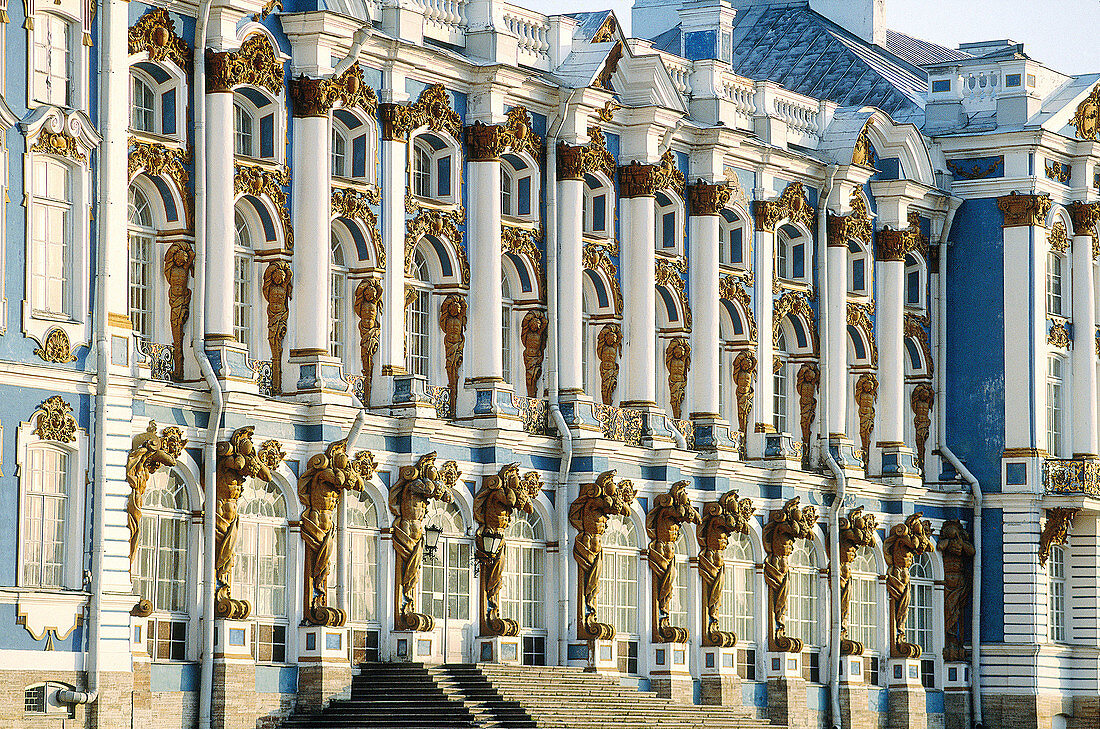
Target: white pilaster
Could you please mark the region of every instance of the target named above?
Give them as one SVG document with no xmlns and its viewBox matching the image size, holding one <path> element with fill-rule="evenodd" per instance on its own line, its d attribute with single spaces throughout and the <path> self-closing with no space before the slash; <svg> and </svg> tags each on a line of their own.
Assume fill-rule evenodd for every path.
<svg viewBox="0 0 1100 729">
<path fill-rule="evenodd" d="M 559 384 L 562 391 L 583 390 L 582 355 L 583 340 L 582 323 L 583 301 L 582 233 L 583 179 L 561 179 L 558 183 L 558 280 L 547 284 L 559 286 L 559 309 L 557 318 L 559 358 Z"/>
<path fill-rule="evenodd" d="M 293 355 L 328 355 L 330 296 L 330 219 L 331 203 L 329 146 L 331 135 L 329 117 L 325 115 L 295 118 L 293 131 L 294 165 L 292 178 L 293 222 L 298 243 L 293 257 L 296 325 Z M 297 380 L 297 372 L 291 372 L 291 377 Z"/>
<path fill-rule="evenodd" d="M 473 344 L 467 351 L 469 381 L 501 381 L 503 376 L 502 344 L 501 225 L 501 171 L 499 159 L 468 162 L 469 187 L 471 198 L 468 215 L 468 234 L 471 276 L 469 319 L 475 326 Z"/>
<path fill-rule="evenodd" d="M 877 407 L 878 415 L 877 438 L 881 443 L 900 444 L 903 440 L 904 355 L 903 326 L 904 257 L 899 260 L 885 260 L 878 262 L 877 311 L 876 321 L 878 334 L 879 366 L 878 372 L 879 384 Z"/>
<path fill-rule="evenodd" d="M 656 402 L 655 281 L 654 238 L 655 232 L 655 201 L 651 195 L 620 199 L 623 237 L 621 246 L 622 276 L 622 290 L 624 302 L 623 333 L 623 370 L 620 382 L 623 403 L 632 406 L 652 405 Z"/>
<path fill-rule="evenodd" d="M 234 220 L 234 149 L 233 94 L 229 92 L 206 93 L 206 125 L 207 172 L 206 187 L 207 211 L 206 312 L 205 317 L 207 337 L 215 339 L 233 339 L 234 261 L 235 227 Z"/>
<path fill-rule="evenodd" d="M 1073 414 L 1073 451 L 1075 458 L 1079 455 L 1096 455 L 1098 451 L 1097 434 L 1097 373 L 1095 347 L 1096 315 L 1095 306 L 1095 282 L 1093 258 L 1093 238 L 1089 235 L 1075 235 L 1072 240 L 1072 307 L 1074 331 L 1074 344 L 1072 352 Z"/>
<path fill-rule="evenodd" d="M 774 355 L 773 336 L 773 254 L 775 235 L 773 230 L 757 230 L 755 234 L 754 257 L 755 279 L 757 283 L 757 294 L 754 298 L 755 315 L 759 331 L 757 349 L 757 374 L 753 407 L 753 420 L 749 427 L 748 441 L 757 444 L 756 448 L 750 447 L 750 455 L 762 455 L 763 443 L 760 435 L 753 435 L 762 429 L 774 429 L 774 388 L 773 359 Z"/>
<path fill-rule="evenodd" d="M 1004 315 L 1005 330 L 1004 345 L 1005 371 L 1016 375 L 1005 377 L 1005 449 L 1046 449 L 1046 371 L 1047 331 L 1044 300 L 1035 283 L 1045 281 L 1046 256 L 1037 253 L 1037 242 L 1044 238 L 1043 229 L 1025 225 L 1008 227 L 1003 229 L 1004 251 L 1003 279 L 1005 308 Z"/>
<path fill-rule="evenodd" d="M 719 216 L 715 214 L 693 215 L 689 218 L 689 236 L 690 248 L 689 287 L 692 299 L 693 325 L 691 334 L 692 366 L 689 372 L 690 414 L 717 417 L 719 410 L 718 384 L 719 372 Z"/>
<path fill-rule="evenodd" d="M 383 276 L 383 306 L 380 313 L 381 323 L 380 340 L 381 372 L 384 376 L 405 373 L 404 337 L 405 285 L 405 258 L 404 245 L 405 225 L 404 198 L 406 186 L 407 143 L 402 139 L 384 140 L 382 144 L 381 197 L 381 232 L 388 263 Z"/>
<path fill-rule="evenodd" d="M 825 385 L 827 406 L 826 418 L 829 437 L 846 436 L 847 372 L 847 342 L 848 338 L 846 321 L 847 311 L 847 246 L 842 239 L 834 246 L 831 240 L 826 252 L 829 277 L 823 284 L 828 287 L 828 307 L 825 313 L 825 326 L 827 330 L 828 348 L 826 354 L 828 365 Z"/>
</svg>

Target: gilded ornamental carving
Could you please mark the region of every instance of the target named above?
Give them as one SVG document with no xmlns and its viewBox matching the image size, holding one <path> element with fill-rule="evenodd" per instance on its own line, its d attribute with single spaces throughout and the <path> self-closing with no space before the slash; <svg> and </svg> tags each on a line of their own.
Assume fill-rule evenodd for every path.
<svg viewBox="0 0 1100 729">
<path fill-rule="evenodd" d="M 294 235 L 286 193 L 283 188 L 290 185 L 289 171 L 285 168 L 271 170 L 255 165 L 246 165 L 239 164 L 235 166 L 234 193 L 256 196 L 266 195 L 271 201 L 279 212 L 285 239 L 284 251 L 288 253 L 292 252 L 294 247 Z"/>
<path fill-rule="evenodd" d="M 922 519 L 922 512 L 911 514 L 904 522 L 893 526 L 883 545 L 887 566 L 886 586 L 891 608 L 891 623 L 890 656 L 896 658 L 920 658 L 921 646 L 906 641 L 906 625 L 911 598 L 910 569 L 916 556 L 933 550 L 930 522 Z"/>
<path fill-rule="evenodd" d="M 34 415 L 34 433 L 38 438 L 63 443 L 76 442 L 77 423 L 72 413 L 72 407 L 59 395 L 53 395 L 41 404 Z"/>
<path fill-rule="evenodd" d="M 184 328 L 190 316 L 190 305 L 192 298 L 192 292 L 190 288 L 190 278 L 194 271 L 195 252 L 188 241 L 181 239 L 172 242 L 166 250 L 163 263 L 168 297 L 170 326 L 173 343 L 172 349 L 173 379 L 180 381 L 184 376 Z"/>
<path fill-rule="evenodd" d="M 43 340 L 42 346 L 34 349 L 34 354 L 46 362 L 61 364 L 72 362 L 77 359 L 72 347 L 67 333 L 59 327 L 54 327 L 48 331 Z"/>
<path fill-rule="evenodd" d="M 758 330 L 749 295 L 744 283 L 735 274 L 729 274 L 720 278 L 719 287 L 719 298 L 732 302 L 736 302 L 740 305 L 741 311 L 747 321 L 748 335 L 749 342 L 755 344 L 758 339 Z"/>
<path fill-rule="evenodd" d="M 757 359 L 753 351 L 747 349 L 740 352 L 735 358 L 732 365 L 732 376 L 735 386 L 735 393 L 738 421 L 738 428 L 741 435 L 741 447 L 742 457 L 744 457 L 751 411 L 753 402 L 754 392 L 753 384 L 756 376 L 757 364 Z"/>
<path fill-rule="evenodd" d="M 613 239 L 605 240 L 590 240 L 585 242 L 582 252 L 582 265 L 585 269 L 601 273 L 610 290 L 610 294 L 614 301 L 616 314 L 621 314 L 623 310 L 623 301 L 618 279 L 618 269 L 611 257 L 619 254 L 618 243 Z"/>
<path fill-rule="evenodd" d="M 268 341 L 272 357 L 272 392 L 279 395 L 282 391 L 282 362 L 283 344 L 288 330 L 289 302 L 292 294 L 293 278 L 290 262 L 283 260 L 272 260 L 264 271 L 262 283 L 262 294 L 267 303 L 268 327 Z"/>
<path fill-rule="evenodd" d="M 1073 236 L 1092 236 L 1095 240 L 1098 235 L 1097 226 L 1100 221 L 1100 203 L 1084 203 L 1077 201 L 1067 206 L 1073 226 Z"/>
<path fill-rule="evenodd" d="M 827 233 L 829 246 L 847 246 L 848 241 L 853 240 L 862 241 L 867 247 L 871 245 L 873 237 L 873 224 L 867 201 L 860 190 L 855 189 L 850 198 L 850 212 L 846 215 L 840 216 L 829 213 L 827 217 Z"/>
<path fill-rule="evenodd" d="M 595 483 L 582 485 L 578 496 L 570 505 L 568 518 L 571 526 L 578 531 L 574 541 L 573 556 L 578 566 L 578 639 L 589 640 L 609 640 L 615 636 L 615 626 L 597 621 L 599 581 L 602 564 L 602 539 L 609 516 L 629 516 L 630 504 L 636 499 L 636 492 L 630 480 L 623 480 L 618 484 L 614 483 L 615 471 L 607 471 L 598 476 Z"/>
<path fill-rule="evenodd" d="M 416 102 L 409 104 L 383 103 L 378 106 L 382 127 L 382 140 L 387 141 L 407 141 L 410 133 L 421 127 L 425 126 L 434 131 L 444 131 L 456 140 L 461 140 L 462 121 L 460 115 L 452 108 L 449 96 L 443 84 L 433 84 L 423 90 Z"/>
<path fill-rule="evenodd" d="M 453 499 L 451 488 L 435 464 L 436 453 L 433 451 L 420 457 L 415 465 L 401 467 L 398 478 L 389 491 L 389 508 L 394 517 L 392 529 L 392 539 L 395 552 L 395 607 L 394 629 L 400 631 L 430 631 L 434 625 L 433 617 L 417 611 L 419 604 L 418 588 L 424 548 L 424 529 L 423 522 L 429 503 L 435 499 L 449 504 Z M 455 474 L 453 481 L 457 481 L 457 465 L 452 461 L 443 466 Z"/>
<path fill-rule="evenodd" d="M 1003 227 L 1046 226 L 1046 220 L 1052 205 L 1049 195 L 1043 194 L 1039 195 L 1014 193 L 997 198 L 998 206 L 1004 217 Z"/>
<path fill-rule="evenodd" d="M 129 536 L 129 554 L 130 570 L 132 574 L 140 535 L 141 520 L 144 497 L 149 478 L 162 466 L 173 467 L 187 442 L 179 428 L 172 426 L 165 428 L 158 435 L 156 422 L 150 421 L 145 432 L 139 434 L 133 437 L 126 464 L 126 479 L 130 489 L 126 507 Z"/>
<path fill-rule="evenodd" d="M 363 76 L 362 69 L 358 64 L 354 64 L 338 77 L 316 79 L 300 76 L 290 81 L 289 91 L 293 106 L 294 116 L 300 118 L 304 117 L 327 116 L 330 110 L 338 103 L 345 107 L 360 107 L 370 116 L 374 117 L 377 111 L 378 102 L 374 90 L 367 85 Z"/>
<path fill-rule="evenodd" d="M 381 327 L 379 316 L 384 303 L 382 286 L 377 279 L 369 278 L 363 280 L 357 287 L 354 294 L 353 307 L 359 321 L 358 325 L 360 337 L 360 353 L 363 378 L 363 404 L 370 406 L 371 397 L 375 358 L 378 351 Z"/>
<path fill-rule="evenodd" d="M 870 317 L 875 312 L 874 301 L 867 303 L 848 302 L 846 312 L 846 322 L 848 326 L 854 327 L 861 332 L 867 345 L 870 362 L 872 367 L 878 367 L 878 352 L 873 323 Z"/>
<path fill-rule="evenodd" d="M 1059 507 L 1046 510 L 1046 522 L 1040 535 L 1038 549 L 1038 558 L 1040 565 L 1045 567 L 1048 560 L 1052 546 L 1057 545 L 1064 545 L 1068 536 L 1068 531 L 1080 509 Z"/>
<path fill-rule="evenodd" d="M 545 313 L 539 310 L 529 310 L 521 321 L 520 334 L 520 340 L 523 347 L 523 357 L 525 376 L 526 393 L 529 398 L 538 398 L 538 382 L 543 372 L 543 358 L 549 330 L 549 322 Z"/>
<path fill-rule="evenodd" d="M 538 245 L 542 238 L 540 231 L 516 226 L 502 225 L 501 236 L 501 244 L 502 252 L 509 252 L 529 260 L 533 266 L 540 279 L 544 278 L 542 263 L 542 255 Z"/>
<path fill-rule="evenodd" d="M 811 362 L 801 364 L 796 376 L 795 389 L 799 396 L 800 425 L 802 438 L 802 447 L 803 463 L 808 466 L 809 460 L 812 426 L 816 416 L 817 404 L 816 394 L 820 383 L 820 370 L 818 364 Z"/>
<path fill-rule="evenodd" d="M 931 423 L 931 415 L 935 397 L 935 390 L 929 383 L 920 383 L 914 387 L 910 399 L 913 416 L 917 462 L 921 474 L 927 479 L 926 462 L 926 452 Z"/>
<path fill-rule="evenodd" d="M 755 508 L 750 498 L 740 499 L 737 491 L 729 491 L 721 496 L 718 501 L 705 503 L 697 536 L 699 547 L 698 565 L 702 586 L 703 627 L 702 644 L 706 646 L 731 647 L 737 643 L 736 633 L 721 630 L 720 617 L 724 579 L 724 555 L 731 534 L 749 534 L 749 521 L 755 513 Z"/>
<path fill-rule="evenodd" d="M 731 199 L 732 192 L 729 186 L 725 184 L 712 184 L 700 180 L 687 187 L 688 206 L 691 215 L 705 216 L 710 215 L 717 215 L 724 209 Z"/>
<path fill-rule="evenodd" d="M 671 602 L 676 580 L 676 545 L 681 537 L 681 525 L 685 523 L 700 524 L 700 517 L 697 511 L 691 504 L 687 493 L 688 481 L 680 481 L 673 484 L 668 492 L 656 496 L 646 518 L 646 527 L 649 543 L 647 555 L 652 575 L 654 636 L 653 641 L 657 643 L 685 643 L 690 633 L 685 627 L 671 625 Z"/>
<path fill-rule="evenodd" d="M 972 561 L 976 552 L 970 535 L 959 520 L 950 520 L 943 523 L 936 549 L 941 552 L 944 569 L 944 616 L 945 646 L 942 653 L 945 661 L 962 662 L 968 658 L 964 645 L 964 610 L 971 595 L 973 576 Z"/>
<path fill-rule="evenodd" d="M 665 153 L 658 164 L 645 164 L 634 161 L 618 168 L 621 198 L 631 198 L 654 195 L 659 190 L 673 190 L 683 195 L 685 181 L 683 173 L 677 167 L 674 155 L 670 150 Z"/>
<path fill-rule="evenodd" d="M 264 34 L 256 32 L 252 34 L 243 42 L 238 50 L 223 52 L 206 51 L 206 77 L 208 93 L 230 92 L 235 86 L 247 84 L 267 89 L 274 95 L 279 95 L 282 91 L 284 79 L 284 66 Z"/>
<path fill-rule="evenodd" d="M 458 267 L 463 285 L 469 285 L 470 279 L 469 266 L 462 240 L 462 234 L 457 227 L 465 221 L 465 213 L 463 209 L 451 210 L 441 210 L 421 208 L 414 217 L 406 221 L 405 248 L 405 269 L 407 277 L 412 278 L 414 274 L 412 269 L 414 252 L 417 242 L 425 236 L 431 236 L 441 240 L 449 241 L 452 249 L 458 258 Z"/>
<path fill-rule="evenodd" d="M 655 259 L 655 286 L 664 287 L 676 295 L 683 315 L 683 325 L 686 330 L 690 330 L 692 323 L 692 313 L 686 290 L 684 276 L 688 270 L 686 260 L 683 256 L 671 257 L 661 255 Z"/>
<path fill-rule="evenodd" d="M 869 130 L 874 120 L 869 118 L 861 130 L 853 147 L 852 164 L 867 167 L 874 167 L 874 150 L 871 143 L 869 135 Z"/>
<path fill-rule="evenodd" d="M 601 395 L 603 404 L 609 406 L 613 405 L 613 398 L 618 382 L 619 365 L 618 361 L 622 347 L 622 336 L 621 325 L 614 323 L 607 323 L 602 328 L 597 336 L 596 347 L 596 353 L 600 363 L 599 367 L 601 379 Z"/>
<path fill-rule="evenodd" d="M 1083 140 L 1090 140 L 1095 141 L 1100 140 L 1100 84 L 1098 84 L 1078 106 L 1070 123 L 1075 127 L 1078 137 Z"/>
<path fill-rule="evenodd" d="M 673 417 L 677 420 L 681 419 L 682 407 L 686 389 L 688 374 L 691 363 L 691 347 L 687 337 L 677 337 L 669 340 L 665 353 L 665 364 L 668 376 L 668 384 Z"/>
<path fill-rule="evenodd" d="M 450 410 L 452 414 L 456 412 L 456 408 L 459 374 L 463 360 L 463 352 L 468 308 L 465 298 L 457 294 L 450 294 L 445 298 L 440 307 L 439 323 L 443 333 L 443 339 L 445 359 L 445 367 L 448 379 Z"/>
<path fill-rule="evenodd" d="M 784 220 L 804 225 L 807 229 L 812 229 L 814 224 L 814 208 L 810 205 L 803 186 L 800 182 L 794 182 L 787 186 L 779 198 L 774 201 L 754 201 L 753 208 L 756 230 L 761 231 L 774 232 L 777 225 Z"/>
<path fill-rule="evenodd" d="M 782 323 L 785 317 L 794 314 L 802 317 L 806 323 L 809 329 L 808 335 L 816 348 L 816 339 L 815 316 L 808 297 L 805 292 L 788 290 L 783 292 L 779 299 L 775 303 L 773 307 L 773 345 L 778 346 Z"/>
<path fill-rule="evenodd" d="M 87 158 L 76 138 L 68 133 L 67 129 L 56 132 L 47 127 L 43 127 L 40 131 L 29 151 L 50 154 L 65 157 L 83 163 L 87 163 Z"/>
<path fill-rule="evenodd" d="M 851 587 L 851 565 L 854 561 L 860 548 L 874 546 L 875 542 L 876 519 L 872 514 L 864 513 L 862 505 L 849 512 L 847 517 L 839 517 L 838 528 L 840 555 L 840 576 L 841 582 L 840 603 L 841 625 L 841 655 L 862 655 L 864 648 L 863 644 L 849 638 L 849 622 Z"/>
<path fill-rule="evenodd" d="M 810 540 L 817 514 L 813 505 L 799 509 L 799 497 L 793 497 L 779 510 L 772 512 L 763 530 L 764 547 L 767 554 L 764 561 L 764 580 L 768 587 L 769 637 L 769 649 L 773 651 L 795 653 L 802 652 L 803 640 L 786 635 L 786 615 L 788 611 L 788 598 L 790 587 L 790 579 L 788 559 L 793 552 L 796 540 Z"/>
<path fill-rule="evenodd" d="M 896 230 L 886 226 L 875 235 L 876 259 L 883 261 L 904 261 L 907 253 L 925 249 L 927 244 L 921 232 L 920 221 L 916 213 L 909 213 L 909 228 Z"/>
<path fill-rule="evenodd" d="M 371 206 L 380 203 L 380 190 L 376 187 L 370 187 L 363 190 L 333 186 L 331 200 L 331 211 L 333 216 L 364 221 L 370 239 L 372 243 L 377 264 L 376 268 L 383 271 L 387 264 L 386 250 L 381 240 L 377 216 Z"/>
<path fill-rule="evenodd" d="M 865 467 L 869 469 L 871 438 L 874 426 L 876 404 L 879 384 L 876 375 L 869 373 L 864 373 L 857 379 L 854 393 L 859 423 L 859 430 Z"/>
<path fill-rule="evenodd" d="M 500 592 L 503 584 L 505 543 L 503 536 L 510 525 L 515 511 L 531 513 L 533 500 L 543 486 L 537 472 L 528 472 L 522 479 L 517 462 L 502 467 L 497 474 L 484 477 L 481 488 L 474 498 L 474 519 L 478 526 L 475 536 L 476 558 L 480 564 L 480 636 L 517 636 L 520 628 L 517 621 L 502 617 L 500 613 Z M 486 539 L 496 537 L 500 539 L 495 551 L 489 551 Z"/>
<path fill-rule="evenodd" d="M 615 168 L 615 159 L 607 149 L 605 136 L 598 126 L 588 127 L 588 135 L 591 141 L 586 145 L 570 145 L 559 141 L 557 156 L 557 174 L 559 180 L 580 180 L 586 172 L 603 172 L 609 181 L 613 179 Z"/>
<path fill-rule="evenodd" d="M 345 491 L 361 492 L 378 467 L 370 451 L 359 451 L 353 459 L 347 452 L 347 438 L 329 443 L 324 453 L 314 455 L 307 461 L 304 472 L 298 480 L 298 498 L 303 507 L 299 521 L 304 548 L 304 622 L 314 625 L 341 626 L 346 622 L 346 611 L 327 604 L 328 577 L 336 544 L 336 521 L 333 513 Z"/>
<path fill-rule="evenodd" d="M 504 151 L 509 150 L 517 154 L 526 153 L 536 160 L 540 158 L 541 140 L 532 130 L 530 117 L 525 107 L 518 106 L 512 108 L 507 114 L 505 123 L 497 125 L 489 125 L 478 121 L 466 128 L 466 137 L 469 161 L 488 161 L 497 160 Z"/>
<path fill-rule="evenodd" d="M 191 50 L 186 41 L 176 35 L 174 23 L 166 9 L 160 8 L 153 8 L 140 17 L 135 24 L 128 29 L 128 53 L 132 55 L 145 51 L 149 60 L 156 61 L 170 60 L 183 70 L 189 70 Z"/>
<path fill-rule="evenodd" d="M 245 426 L 234 431 L 229 440 L 219 442 L 217 448 L 216 474 L 215 551 L 215 572 L 216 588 L 215 616 L 219 618 L 243 620 L 251 614 L 251 604 L 247 601 L 232 598 L 232 577 L 239 526 L 238 501 L 243 492 L 244 483 L 249 477 L 264 481 L 271 481 L 272 472 L 260 457 L 252 441 L 254 426 Z"/>
<path fill-rule="evenodd" d="M 1071 341 L 1068 328 L 1062 321 L 1058 321 L 1052 324 L 1048 332 L 1047 343 L 1054 347 L 1066 350 L 1070 349 Z"/>
<path fill-rule="evenodd" d="M 929 332 L 931 321 L 927 315 L 921 315 L 906 313 L 904 317 L 904 336 L 914 339 L 920 349 L 929 377 L 934 373 L 934 362 L 930 345 Z"/>
</svg>

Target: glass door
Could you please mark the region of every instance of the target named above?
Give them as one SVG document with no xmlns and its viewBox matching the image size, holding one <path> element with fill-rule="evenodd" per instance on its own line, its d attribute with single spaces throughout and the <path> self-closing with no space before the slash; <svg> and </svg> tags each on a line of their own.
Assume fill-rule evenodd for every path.
<svg viewBox="0 0 1100 729">
<path fill-rule="evenodd" d="M 435 619 L 435 632 L 440 642 L 442 655 L 446 662 L 464 662 L 468 660 L 468 644 L 472 635 L 473 625 L 471 618 L 472 569 L 473 543 L 468 538 L 440 537 L 435 562 L 424 564 L 422 579 L 422 604 L 424 612 Z"/>
</svg>

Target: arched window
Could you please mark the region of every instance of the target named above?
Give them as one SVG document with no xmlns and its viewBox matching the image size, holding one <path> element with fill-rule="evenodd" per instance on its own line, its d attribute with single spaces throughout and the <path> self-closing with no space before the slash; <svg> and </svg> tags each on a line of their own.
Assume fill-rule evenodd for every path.
<svg viewBox="0 0 1100 729">
<path fill-rule="evenodd" d="M 818 604 L 819 591 L 816 554 L 811 543 L 805 540 L 796 540 L 794 549 L 788 560 L 789 566 L 789 579 L 787 635 L 801 639 L 807 647 L 821 646 L 821 631 Z"/>
<path fill-rule="evenodd" d="M 870 547 L 861 547 L 858 551 L 855 559 L 850 566 L 851 576 L 851 589 L 849 601 L 849 638 L 865 645 L 865 655 L 877 653 L 879 622 L 879 596 L 877 570 L 874 555 Z"/>
<path fill-rule="evenodd" d="M 185 109 L 177 102 L 177 98 L 186 98 L 186 84 L 178 68 L 173 64 L 155 62 L 151 60 L 141 60 L 130 66 L 130 128 L 134 132 L 179 138 L 176 133 L 184 126 L 183 115 Z"/>
<path fill-rule="evenodd" d="M 187 596 L 190 538 L 190 507 L 185 484 L 174 471 L 161 470 L 151 476 L 146 488 L 133 580 L 135 591 L 152 604 L 155 615 L 150 619 L 147 634 L 149 655 L 156 660 L 186 660 L 188 619 Z"/>
<path fill-rule="evenodd" d="M 74 39 L 76 31 L 71 22 L 61 16 L 50 13 L 40 13 L 33 20 L 33 99 L 40 103 L 63 107 L 73 107 L 72 91 L 74 71 L 73 55 L 75 46 Z"/>
<path fill-rule="evenodd" d="M 791 225 L 783 225 L 777 231 L 775 237 L 775 275 L 781 279 L 798 282 L 805 282 L 809 280 L 810 252 L 808 239 Z"/>
<path fill-rule="evenodd" d="M 755 615 L 756 593 L 755 562 L 751 543 L 748 535 L 731 534 L 724 556 L 726 561 L 723 585 L 722 602 L 719 613 L 720 626 L 722 630 L 735 632 L 738 638 L 738 645 L 754 645 L 756 641 Z"/>
<path fill-rule="evenodd" d="M 501 175 L 502 216 L 533 221 L 536 217 L 535 202 L 538 181 L 535 176 L 536 168 L 526 158 L 511 154 L 502 155 Z"/>
<path fill-rule="evenodd" d="M 610 516 L 603 539 L 603 563 L 599 579 L 600 591 L 597 607 L 597 620 L 614 626 L 620 634 L 634 635 L 639 632 L 638 616 L 639 600 L 638 558 L 638 543 L 636 529 L 629 517 Z"/>
<path fill-rule="evenodd" d="M 516 620 L 524 631 L 542 631 L 546 630 L 545 599 L 545 573 L 546 557 L 545 530 L 541 517 L 536 513 L 524 514 L 517 511 L 505 532 L 506 546 L 503 585 L 501 595 L 502 617 Z"/>
<path fill-rule="evenodd" d="M 1065 437 L 1066 416 L 1065 409 L 1066 398 L 1065 377 L 1065 361 L 1063 357 L 1056 355 L 1051 355 L 1048 359 L 1047 398 L 1047 451 L 1053 457 L 1062 457 L 1066 448 Z"/>
<path fill-rule="evenodd" d="M 252 234 L 248 218 L 238 208 L 235 212 L 234 286 L 234 335 L 237 341 L 249 346 L 252 342 L 254 295 L 254 279 L 253 272 L 254 252 Z"/>
<path fill-rule="evenodd" d="M 36 312 L 59 316 L 69 317 L 73 316 L 72 231 L 72 186 L 69 166 L 59 161 L 43 155 L 34 158 L 34 187 L 31 202 L 31 305 Z"/>
<path fill-rule="evenodd" d="M 349 621 L 356 623 L 377 623 L 379 619 L 378 608 L 378 546 L 380 537 L 377 510 L 374 503 L 366 493 L 347 491 L 347 517 L 350 570 L 350 582 Z"/>
<path fill-rule="evenodd" d="M 611 216 L 614 206 L 614 200 L 611 187 L 606 180 L 593 174 L 585 174 L 584 181 L 582 223 L 583 234 L 597 237 L 610 237 L 613 232 Z"/>
<path fill-rule="evenodd" d="M 287 604 L 287 509 L 285 500 L 276 484 L 248 478 L 245 483 L 238 504 L 240 519 L 236 562 L 234 568 L 234 597 L 252 602 L 255 622 L 253 656 L 258 663 L 281 663 L 286 661 Z"/>
<path fill-rule="evenodd" d="M 719 226 L 720 244 L 720 264 L 741 268 L 748 266 L 750 262 L 748 258 L 745 243 L 744 221 L 731 210 L 723 210 L 720 214 Z"/>
<path fill-rule="evenodd" d="M 773 373 L 774 390 L 773 398 L 774 424 L 777 432 L 781 433 L 790 432 L 789 411 L 790 393 L 791 385 L 788 371 L 790 367 L 785 336 L 781 327 L 777 345 L 774 352 Z"/>
<path fill-rule="evenodd" d="M 155 279 L 154 238 L 156 231 L 153 227 L 152 213 L 146 196 L 139 188 L 131 187 L 129 205 L 129 258 L 130 278 L 129 313 L 134 333 L 141 342 L 150 342 L 154 337 L 154 283 Z"/>
<path fill-rule="evenodd" d="M 935 649 L 933 641 L 934 634 L 933 617 L 933 572 L 931 559 L 928 553 L 923 553 L 914 557 L 912 565 L 909 569 L 911 597 L 906 626 L 906 640 L 920 647 L 925 655 L 932 656 Z"/>
<path fill-rule="evenodd" d="M 905 305 L 910 307 L 923 308 L 925 304 L 925 282 L 924 265 L 920 258 L 910 252 L 905 258 Z"/>
<path fill-rule="evenodd" d="M 868 295 L 868 276 L 870 267 L 866 250 L 857 241 L 849 241 L 848 246 L 849 253 L 848 258 L 848 293 L 855 295 Z"/>
<path fill-rule="evenodd" d="M 332 131 L 332 148 L 331 152 L 332 166 L 331 174 L 335 177 L 343 177 L 348 176 L 347 153 L 347 142 L 344 136 L 334 123 Z"/>
<path fill-rule="evenodd" d="M 137 74 L 132 74 L 131 123 L 134 130 L 143 132 L 156 133 L 158 129 L 156 123 L 156 97 L 150 85 Z"/>
<path fill-rule="evenodd" d="M 423 377 L 430 377 L 430 329 L 431 325 L 430 304 L 431 281 L 427 263 L 422 253 L 418 249 L 414 254 L 413 268 L 415 274 L 407 285 L 412 287 L 413 291 L 411 304 L 408 308 L 406 316 L 406 333 L 407 369 L 412 374 Z"/>
<path fill-rule="evenodd" d="M 451 145 L 435 134 L 421 134 L 413 141 L 413 191 L 416 196 L 437 202 L 448 203 L 454 202 L 455 187 L 453 183 L 455 155 Z"/>
<path fill-rule="evenodd" d="M 238 102 L 234 104 L 234 153 L 237 155 L 254 157 L 258 155 L 256 151 L 254 127 L 255 121 L 250 111 L 242 103 Z"/>
<path fill-rule="evenodd" d="M 1051 545 L 1047 561 L 1048 595 L 1048 639 L 1052 642 L 1067 642 L 1066 580 L 1065 547 L 1058 545 Z"/>
<path fill-rule="evenodd" d="M 330 321 L 329 344 L 330 355 L 344 361 L 346 354 L 347 329 L 348 273 L 341 238 L 334 230 L 331 234 L 330 249 L 331 278 L 330 297 Z"/>
<path fill-rule="evenodd" d="M 36 588 L 59 588 L 65 585 L 66 560 L 69 512 L 71 456 L 68 451 L 46 443 L 38 443 L 27 446 L 25 468 L 20 475 L 22 490 L 22 545 L 20 586 Z"/>
<path fill-rule="evenodd" d="M 376 138 L 375 121 L 357 108 L 336 108 L 332 114 L 332 177 L 348 179 L 363 183 L 373 183 L 376 177 L 375 156 L 373 152 Z"/>
<path fill-rule="evenodd" d="M 503 378 L 506 383 L 513 384 L 512 371 L 513 344 L 512 336 L 513 301 L 507 274 L 502 279 L 502 350 Z"/>
</svg>

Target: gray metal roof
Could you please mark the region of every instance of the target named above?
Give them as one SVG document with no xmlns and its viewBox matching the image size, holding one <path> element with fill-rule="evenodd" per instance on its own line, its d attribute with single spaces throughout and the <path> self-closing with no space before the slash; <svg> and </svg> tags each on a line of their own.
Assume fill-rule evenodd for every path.
<svg viewBox="0 0 1100 729">
<path fill-rule="evenodd" d="M 886 47 L 890 52 L 907 62 L 915 66 L 921 66 L 961 60 L 971 57 L 967 53 L 945 47 L 887 29 Z"/>
</svg>

